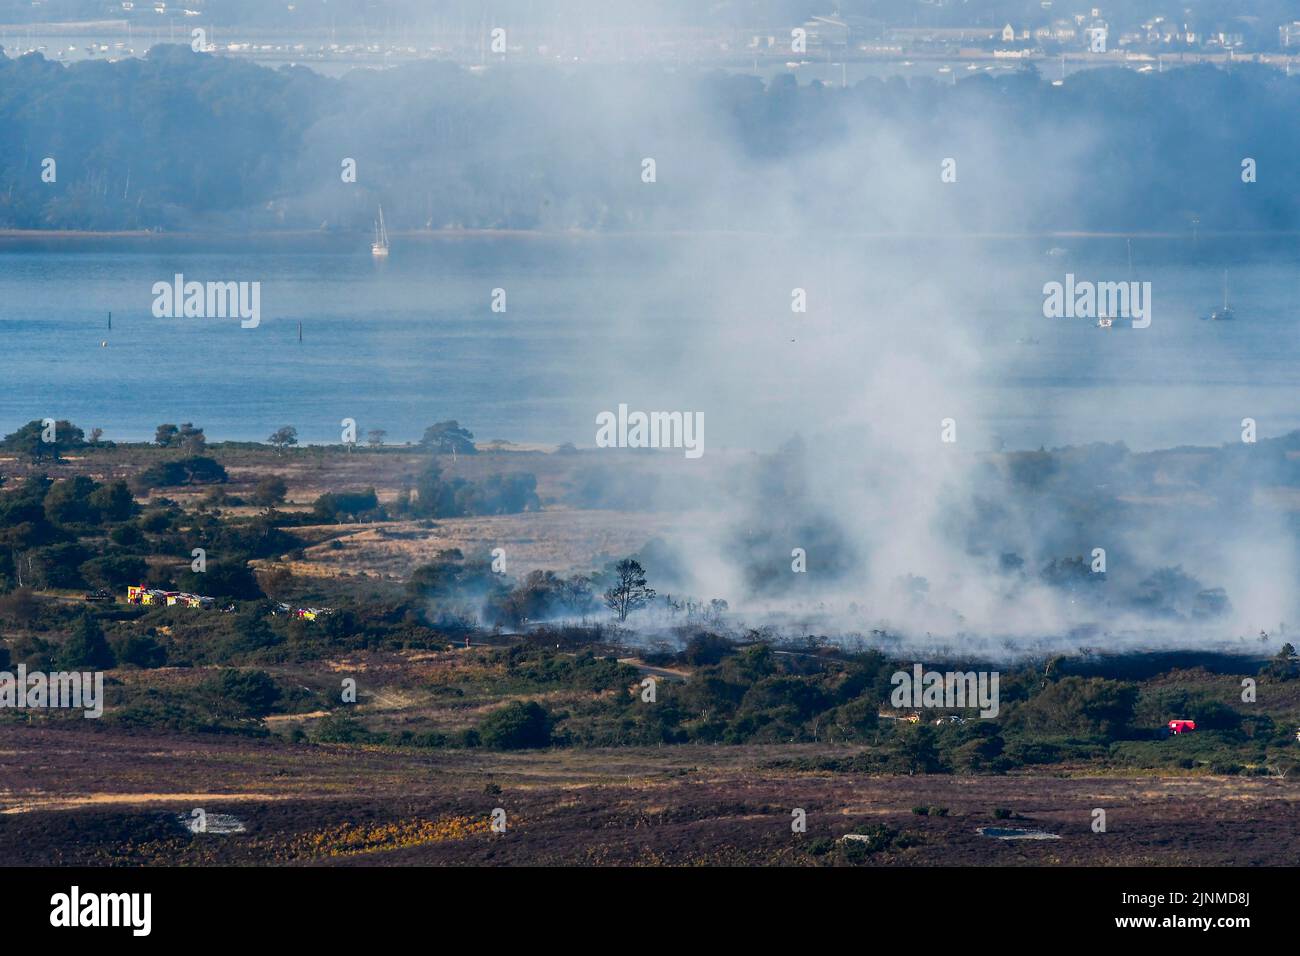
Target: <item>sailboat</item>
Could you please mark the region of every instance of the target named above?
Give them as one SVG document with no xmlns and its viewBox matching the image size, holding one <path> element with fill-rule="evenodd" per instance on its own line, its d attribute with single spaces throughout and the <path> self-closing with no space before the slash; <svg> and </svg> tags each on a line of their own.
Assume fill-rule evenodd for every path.
<svg viewBox="0 0 1300 956">
<path fill-rule="evenodd" d="M 1099 315 L 1096 321 L 1095 326 L 1100 329 L 1105 330 L 1113 329 L 1116 316 L 1103 314 Z"/>
<path fill-rule="evenodd" d="M 381 205 L 378 212 L 378 218 L 375 225 L 375 239 L 371 247 L 372 255 L 379 257 L 385 257 L 389 255 L 389 239 Z"/>
<path fill-rule="evenodd" d="M 1131 284 L 1136 282 L 1136 277 L 1134 272 L 1131 245 L 1131 239 L 1126 239 L 1126 244 L 1128 267 L 1128 280 Z M 1115 315 L 1108 316 L 1103 314 L 1098 319 L 1096 324 L 1098 328 L 1108 330 L 1116 327 L 1114 323 L 1119 316 Z M 1120 326 L 1118 327 L 1125 328 L 1130 326 Z"/>
<path fill-rule="evenodd" d="M 1211 320 L 1218 321 L 1231 320 L 1235 318 L 1235 314 L 1228 304 L 1228 291 L 1227 272 L 1225 269 L 1224 274 L 1224 301 L 1222 309 L 1218 309 L 1212 312 L 1210 316 Z"/>
</svg>

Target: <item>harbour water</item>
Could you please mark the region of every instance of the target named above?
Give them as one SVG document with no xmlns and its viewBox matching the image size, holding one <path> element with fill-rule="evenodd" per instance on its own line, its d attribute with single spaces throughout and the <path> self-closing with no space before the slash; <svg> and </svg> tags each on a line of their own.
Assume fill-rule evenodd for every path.
<svg viewBox="0 0 1300 956">
<path fill-rule="evenodd" d="M 1136 448 L 1235 441 L 1242 417 L 1256 418 L 1262 438 L 1300 427 L 1296 239 L 1192 241 L 1181 237 L 1134 241 L 1131 271 L 1124 239 L 912 240 L 865 238 L 809 241 L 748 236 L 515 235 L 394 235 L 392 257 L 376 262 L 365 237 L 332 235 L 198 240 L 175 237 L 0 240 L 0 434 L 38 417 L 65 418 L 117 440 L 148 440 L 159 422 L 193 421 L 214 440 L 262 440 L 278 426 L 293 424 L 304 442 L 337 442 L 342 418 L 387 431 L 390 442 L 416 440 L 430 423 L 456 417 L 482 440 L 592 445 L 595 415 L 626 401 L 636 407 L 705 411 L 713 443 L 765 449 L 816 423 L 853 396 L 857 374 L 880 377 L 901 352 L 944 380 L 949 354 L 928 339 L 959 335 L 966 361 L 954 375 L 978 439 L 1018 448 L 1121 440 Z M 1044 318 L 1042 285 L 1069 272 L 1084 280 L 1153 282 L 1152 327 L 1102 330 L 1089 320 Z M 262 321 L 254 330 L 226 318 L 155 318 L 152 287 L 179 274 L 192 281 L 260 281 Z M 1200 319 L 1222 303 L 1223 269 L 1229 270 L 1234 322 Z M 808 313 L 791 314 L 790 289 L 801 284 L 808 289 Z"/>
</svg>

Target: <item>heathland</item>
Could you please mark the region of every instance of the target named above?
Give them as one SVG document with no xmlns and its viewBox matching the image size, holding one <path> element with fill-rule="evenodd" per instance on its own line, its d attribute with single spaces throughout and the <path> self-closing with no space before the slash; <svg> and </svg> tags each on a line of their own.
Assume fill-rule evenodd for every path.
<svg viewBox="0 0 1300 956">
<path fill-rule="evenodd" d="M 996 659 L 912 651 L 897 633 L 805 633 L 756 623 L 742 596 L 682 592 L 670 543 L 690 514 L 652 510 L 647 492 L 668 459 L 646 454 L 478 446 L 457 422 L 433 425 L 420 446 L 296 447 L 288 429 L 267 444 L 212 444 L 194 425 L 162 426 L 153 445 L 114 445 L 60 422 L 50 444 L 36 421 L 10 435 L 0 456 L 0 670 L 100 670 L 107 676 L 104 714 L 0 708 L 0 844 L 11 863 L 419 862 L 746 863 L 1280 863 L 1295 859 L 1300 665 L 1283 635 L 1258 634 L 1217 652 L 1189 645 L 1118 654 L 1058 641 Z M 983 720 L 970 708 L 893 706 L 893 675 L 919 661 L 943 671 L 999 671 L 1000 709 Z M 1155 618 L 1204 621 L 1223 611 L 1226 596 L 1171 574 L 1151 576 L 1141 597 Z M 1042 490 L 1071 470 L 1071 451 L 988 456 L 1024 486 Z M 1204 483 L 1225 450 L 1183 449 L 1122 466 Z M 1067 556 L 1024 572 L 1083 602 L 1094 587 L 1084 559 Z M 1058 839 L 996 840 L 981 828 L 1045 831 Z M 1281 485 L 1294 457 L 1291 437 L 1272 444 Z M 167 591 L 213 597 L 211 608 L 166 603 Z M 155 589 L 155 603 L 127 603 L 129 585 Z M 1172 719 L 1195 720 L 1196 731 L 1169 736 Z"/>
</svg>

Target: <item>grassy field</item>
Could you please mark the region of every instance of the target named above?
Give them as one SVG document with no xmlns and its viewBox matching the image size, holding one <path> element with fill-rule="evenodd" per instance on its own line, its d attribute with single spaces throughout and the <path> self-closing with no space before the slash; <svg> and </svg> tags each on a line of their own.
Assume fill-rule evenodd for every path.
<svg viewBox="0 0 1300 956">
<path fill-rule="evenodd" d="M 303 559 L 260 563 L 265 567 L 281 564 L 297 576 L 329 577 L 360 575 L 399 581 L 409 579 L 412 569 L 433 559 L 441 550 L 458 549 L 467 555 L 487 555 L 496 547 L 507 548 L 511 573 L 523 575 L 535 569 L 569 572 L 591 569 L 615 556 L 634 553 L 654 537 L 691 526 L 691 514 L 664 516 L 636 512 L 551 510 L 519 514 L 438 520 L 431 529 L 428 522 L 386 522 L 363 525 L 307 526 L 297 532 L 304 540 L 323 539 L 305 548 Z"/>
</svg>

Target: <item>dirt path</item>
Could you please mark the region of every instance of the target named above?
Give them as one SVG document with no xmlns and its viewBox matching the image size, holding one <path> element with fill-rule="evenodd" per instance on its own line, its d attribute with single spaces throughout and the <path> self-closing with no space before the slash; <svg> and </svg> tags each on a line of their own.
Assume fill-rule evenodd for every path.
<svg viewBox="0 0 1300 956">
<path fill-rule="evenodd" d="M 166 803 L 198 804 L 255 801 L 272 801 L 288 799 L 288 795 L 251 793 L 95 793 L 74 797 L 60 796 L 38 797 L 24 797 L 21 802 L 6 806 L 0 810 L 0 814 L 13 814 L 30 812 L 38 810 L 72 810 L 96 806 L 144 805 Z M 8 795 L 0 797 L 0 804 L 7 803 Z"/>
</svg>

